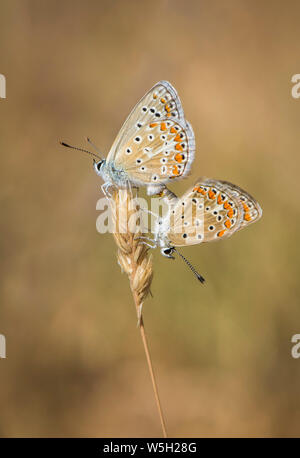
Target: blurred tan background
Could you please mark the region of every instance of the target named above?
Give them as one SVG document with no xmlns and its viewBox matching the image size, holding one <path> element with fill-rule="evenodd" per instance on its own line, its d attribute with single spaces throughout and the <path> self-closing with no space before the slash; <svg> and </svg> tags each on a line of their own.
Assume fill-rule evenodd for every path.
<svg viewBox="0 0 300 458">
<path fill-rule="evenodd" d="M 92 170 L 92 161 L 83 154 L 61 148 L 59 139 L 83 146 L 88 134 L 106 155 L 129 110 L 157 80 L 168 79 L 179 92 L 187 118 L 192 124 L 196 135 L 197 151 L 191 178 L 170 188 L 180 194 L 200 175 L 230 180 L 246 189 L 260 201 L 264 212 L 262 220 L 226 241 L 188 248 L 182 251 L 207 279 L 203 288 L 180 260 L 172 262 L 155 253 L 153 296 L 144 305 L 145 322 L 170 436 L 298 436 L 300 431 L 300 360 L 291 358 L 291 335 L 300 332 L 299 281 L 299 141 L 300 100 L 291 98 L 291 75 L 299 73 L 300 5 L 298 1 L 245 0 L 165 1 L 25 1 L 7 0 L 0 3 L 0 72 L 7 78 L 7 99 L 0 99 L 1 195 L 1 285 L 0 332 L 7 337 L 7 360 L 0 360 L 0 436 L 105 436 L 160 436 L 160 427 L 127 278 L 116 263 L 116 249 L 111 234 L 99 235 L 96 231 L 96 202 L 100 196 L 100 180 Z"/>
</svg>

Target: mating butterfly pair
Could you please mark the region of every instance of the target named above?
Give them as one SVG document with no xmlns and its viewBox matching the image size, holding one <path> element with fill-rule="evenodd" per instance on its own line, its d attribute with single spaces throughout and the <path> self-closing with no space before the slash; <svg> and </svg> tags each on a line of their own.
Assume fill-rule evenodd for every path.
<svg viewBox="0 0 300 458">
<path fill-rule="evenodd" d="M 89 153 L 99 158 L 94 163 L 95 172 L 105 180 L 102 189 L 107 195 L 110 186 L 124 188 L 145 186 L 149 195 L 158 194 L 164 196 L 169 206 L 169 211 L 163 219 L 158 217 L 153 239 L 144 239 L 144 243 L 152 247 L 160 247 L 163 255 L 171 258 L 176 246 L 183 246 L 227 238 L 240 229 L 258 220 L 262 216 L 262 211 L 257 201 L 239 187 L 227 182 L 208 179 L 200 180 L 179 199 L 166 188 L 166 184 L 174 180 L 185 177 L 189 173 L 195 152 L 195 140 L 191 125 L 186 121 L 181 103 L 176 91 L 169 82 L 160 81 L 139 101 L 126 120 L 115 140 L 105 160 L 93 153 Z"/>
</svg>

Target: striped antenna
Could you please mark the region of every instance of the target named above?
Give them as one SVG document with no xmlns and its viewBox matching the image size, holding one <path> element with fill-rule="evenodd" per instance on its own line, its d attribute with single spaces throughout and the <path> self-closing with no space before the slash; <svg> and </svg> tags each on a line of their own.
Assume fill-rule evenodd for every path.
<svg viewBox="0 0 300 458">
<path fill-rule="evenodd" d="M 91 155 L 95 157 L 99 160 L 103 160 L 102 159 L 100 156 L 85 149 L 73 146 L 70 145 L 64 142 L 60 142 L 61 145 L 69 148 L 84 152 Z"/>
<path fill-rule="evenodd" d="M 200 275 L 188 260 L 174 247 L 173 248 L 173 249 L 184 261 L 192 271 L 199 281 L 203 284 L 205 281 L 204 277 Z"/>
</svg>

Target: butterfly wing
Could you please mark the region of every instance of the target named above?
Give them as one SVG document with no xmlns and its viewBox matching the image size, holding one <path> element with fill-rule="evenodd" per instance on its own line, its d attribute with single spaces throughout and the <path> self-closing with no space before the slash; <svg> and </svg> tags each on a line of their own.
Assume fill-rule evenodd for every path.
<svg viewBox="0 0 300 458">
<path fill-rule="evenodd" d="M 239 199 L 243 207 L 243 215 L 241 223 L 238 229 L 239 230 L 257 221 L 261 218 L 262 214 L 262 209 L 258 202 L 248 193 L 242 189 L 238 186 L 226 181 L 219 181 L 230 193 L 233 196 Z M 210 180 L 206 181 L 209 183 Z"/>
<path fill-rule="evenodd" d="M 170 223 L 167 237 L 171 243 L 176 246 L 183 246 L 223 239 L 230 237 L 233 233 L 252 222 L 257 221 L 261 215 L 261 210 L 258 203 L 247 193 L 238 187 L 227 182 L 209 179 L 200 179 L 182 198 L 178 200 L 170 211 Z"/>
<path fill-rule="evenodd" d="M 107 162 L 113 162 L 115 168 L 123 170 L 127 173 L 129 180 L 137 184 L 153 184 L 165 183 L 172 178 L 177 178 L 187 175 L 194 157 L 195 149 L 194 133 L 190 125 L 185 119 L 181 103 L 176 91 L 171 84 L 165 81 L 161 81 L 154 86 L 138 103 L 132 111 L 122 127 L 108 155 Z"/>
</svg>

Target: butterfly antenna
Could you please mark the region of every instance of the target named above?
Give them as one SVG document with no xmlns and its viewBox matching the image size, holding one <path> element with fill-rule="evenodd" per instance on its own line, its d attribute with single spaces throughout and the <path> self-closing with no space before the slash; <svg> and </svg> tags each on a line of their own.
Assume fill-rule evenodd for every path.
<svg viewBox="0 0 300 458">
<path fill-rule="evenodd" d="M 101 153 L 95 145 L 88 136 L 87 138 L 86 136 L 86 139 L 97 152 L 97 153 L 101 154 Z"/>
<path fill-rule="evenodd" d="M 200 275 L 189 261 L 174 247 L 173 248 L 173 249 L 184 261 L 192 271 L 199 281 L 203 284 L 205 281 L 204 277 Z"/>
<path fill-rule="evenodd" d="M 64 142 L 60 142 L 61 145 L 69 148 L 84 152 L 93 156 L 97 158 L 99 159 L 97 160 L 102 160 L 102 158 L 98 155 L 85 149 L 73 146 L 70 145 Z"/>
</svg>

